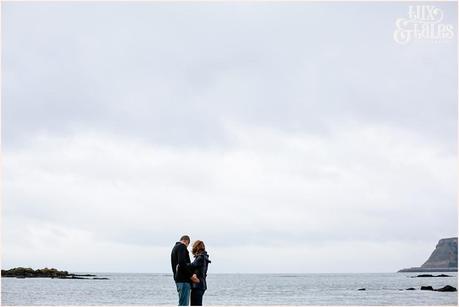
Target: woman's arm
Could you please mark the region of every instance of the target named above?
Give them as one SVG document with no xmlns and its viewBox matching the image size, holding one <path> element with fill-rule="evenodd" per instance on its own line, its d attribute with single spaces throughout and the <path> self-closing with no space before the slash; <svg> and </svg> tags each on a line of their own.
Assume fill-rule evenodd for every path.
<svg viewBox="0 0 459 307">
<path fill-rule="evenodd" d="M 203 257 L 197 256 L 194 261 L 188 265 L 188 269 L 191 271 L 195 271 L 200 267 L 203 265 Z M 190 279 L 194 283 L 199 283 L 200 281 L 195 272 Z"/>
<path fill-rule="evenodd" d="M 193 270 L 194 269 L 196 269 L 202 266 L 203 266 L 204 262 L 204 258 L 201 256 L 199 256 L 195 258 L 193 262 L 189 264 L 189 268 Z"/>
</svg>

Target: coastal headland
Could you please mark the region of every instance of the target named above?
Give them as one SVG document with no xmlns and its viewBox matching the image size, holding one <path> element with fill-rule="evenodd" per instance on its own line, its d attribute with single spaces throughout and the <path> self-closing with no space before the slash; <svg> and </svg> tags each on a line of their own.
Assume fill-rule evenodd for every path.
<svg viewBox="0 0 459 307">
<path fill-rule="evenodd" d="M 397 271 L 400 272 L 458 272 L 458 240 L 457 236 L 452 238 L 446 238 L 439 240 L 439 241 L 431 255 L 428 259 L 423 265 L 419 267 L 415 267 L 407 268 Z"/>
</svg>

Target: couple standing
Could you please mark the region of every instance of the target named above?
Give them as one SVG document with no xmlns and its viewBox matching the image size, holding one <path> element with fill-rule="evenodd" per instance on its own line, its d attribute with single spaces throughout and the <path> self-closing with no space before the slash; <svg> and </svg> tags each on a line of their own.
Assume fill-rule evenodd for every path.
<svg viewBox="0 0 459 307">
<path fill-rule="evenodd" d="M 202 306 L 202 299 L 207 287 L 206 279 L 208 264 L 211 262 L 205 248 L 204 242 L 199 240 L 194 242 L 192 248 L 192 253 L 195 258 L 193 262 L 190 261 L 189 251 L 187 249 L 190 243 L 190 238 L 187 234 L 180 238 L 180 241 L 176 243 L 171 252 L 171 263 L 173 274 L 177 289 L 179 298 L 179 306 L 189 306 L 191 296 L 191 306 Z"/>
</svg>

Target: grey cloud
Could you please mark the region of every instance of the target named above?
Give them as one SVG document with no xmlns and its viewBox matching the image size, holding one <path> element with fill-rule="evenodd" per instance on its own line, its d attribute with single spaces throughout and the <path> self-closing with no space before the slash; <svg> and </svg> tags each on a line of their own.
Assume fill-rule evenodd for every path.
<svg viewBox="0 0 459 307">
<path fill-rule="evenodd" d="M 176 146 L 224 146 L 227 140 L 222 122 L 228 120 L 253 123 L 289 131 L 293 133 L 304 131 L 326 134 L 345 120 L 375 122 L 412 129 L 431 139 L 441 138 L 450 144 L 453 151 L 456 102 L 452 89 L 457 83 L 457 74 L 449 59 L 455 56 L 454 41 L 430 46 L 399 47 L 392 40 L 393 20 L 405 13 L 402 5 L 386 6 L 378 4 L 379 10 L 371 9 L 375 4 L 331 5 L 294 4 L 295 8 L 281 4 L 261 6 L 240 4 L 230 5 L 168 5 L 151 3 L 134 5 L 112 4 L 108 7 L 92 4 L 90 11 L 85 5 L 54 4 L 38 5 L 10 4 L 5 6 L 4 69 L 4 141 L 6 145 L 27 140 L 27 135 L 39 131 L 54 133 L 77 133 L 81 126 L 116 131 L 120 134 L 138 136 L 155 143 L 172 144 Z M 362 11 L 361 22 L 357 23 L 348 15 Z"/>
<path fill-rule="evenodd" d="M 457 39 L 437 44 L 397 45 L 392 38 L 395 19 L 406 15 L 407 3 L 192 3 L 4 3 L 3 7 L 2 136 L 4 155 L 4 258 L 7 264 L 28 260 L 26 250 L 42 245 L 36 263 L 48 261 L 90 269 L 91 257 L 102 260 L 107 255 L 124 255 L 105 263 L 102 269 L 111 270 L 119 265 L 131 270 L 140 270 L 124 260 L 139 256 L 138 265 L 166 259 L 169 247 L 182 232 L 206 240 L 229 265 L 219 271 L 249 271 L 251 266 L 237 255 L 229 260 L 226 251 L 271 252 L 270 259 L 294 254 L 289 246 L 305 244 L 296 259 L 309 256 L 320 264 L 336 262 L 340 247 L 353 243 L 356 250 L 344 249 L 350 266 L 359 271 L 357 250 L 369 248 L 394 262 L 377 266 L 386 271 L 420 253 L 420 249 L 442 236 L 457 235 L 456 172 L 457 69 L 454 65 Z M 437 3 L 448 13 L 445 22 L 458 23 L 454 3 Z M 54 246 L 79 256 L 82 261 L 63 260 Z M 191 217 L 195 209 L 203 213 L 203 223 L 196 223 Z M 302 268 L 306 271 L 316 271 L 321 265 Z M 392 259 L 394 250 L 400 250 L 400 259 Z M 150 270 L 163 271 L 168 263 Z M 80 249 L 91 249 L 87 256 Z M 433 214 L 441 217 L 432 222 Z M 296 269 L 286 265 L 285 271 Z"/>
</svg>

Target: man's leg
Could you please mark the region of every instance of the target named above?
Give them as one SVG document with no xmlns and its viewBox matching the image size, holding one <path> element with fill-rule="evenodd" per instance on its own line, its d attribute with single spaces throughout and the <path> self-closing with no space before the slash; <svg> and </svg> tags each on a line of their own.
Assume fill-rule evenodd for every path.
<svg viewBox="0 0 459 307">
<path fill-rule="evenodd" d="M 186 283 L 176 283 L 177 287 L 178 294 L 179 298 L 179 306 L 187 306 L 189 305 L 190 297 L 190 284 L 185 282 Z"/>
</svg>

